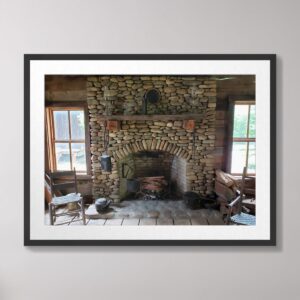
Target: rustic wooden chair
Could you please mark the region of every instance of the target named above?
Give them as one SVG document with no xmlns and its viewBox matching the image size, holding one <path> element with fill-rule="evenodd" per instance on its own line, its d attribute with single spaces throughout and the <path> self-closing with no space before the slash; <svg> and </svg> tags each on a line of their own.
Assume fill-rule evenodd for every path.
<svg viewBox="0 0 300 300">
<path fill-rule="evenodd" d="M 55 219 L 59 216 L 68 215 L 72 216 L 77 215 L 81 212 L 82 216 L 83 224 L 86 225 L 84 202 L 83 198 L 79 192 L 78 194 L 76 173 L 75 169 L 72 171 L 59 171 L 50 173 L 47 177 L 49 181 L 50 185 L 51 195 L 51 201 L 49 205 L 50 225 L 54 225 Z M 56 213 L 56 208 L 60 206 L 69 204 L 70 203 L 79 204 L 79 208 L 71 211 L 60 213 Z M 57 191 L 66 190 L 70 190 L 71 189 L 75 192 L 65 195 L 61 196 L 57 196 Z"/>
<path fill-rule="evenodd" d="M 245 196 L 244 193 L 245 187 L 246 171 L 246 167 L 244 167 L 243 172 L 241 186 L 239 192 L 238 190 L 239 195 L 229 204 L 228 205 L 228 211 L 226 219 L 226 224 L 230 224 L 231 222 L 236 224 L 243 225 L 255 225 L 256 223 L 256 217 L 247 213 L 242 212 L 242 203 Z M 236 208 L 235 213 L 236 214 L 232 215 L 233 209 Z"/>
</svg>

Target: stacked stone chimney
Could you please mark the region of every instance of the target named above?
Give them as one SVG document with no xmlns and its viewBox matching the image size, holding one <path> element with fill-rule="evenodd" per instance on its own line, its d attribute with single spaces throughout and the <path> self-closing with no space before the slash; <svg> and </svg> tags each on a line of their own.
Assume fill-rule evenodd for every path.
<svg viewBox="0 0 300 300">
<path fill-rule="evenodd" d="M 177 184 L 179 190 L 183 192 L 189 190 L 197 192 L 203 195 L 210 194 L 213 190 L 214 164 L 215 132 L 216 81 L 208 76 L 89 76 L 87 80 L 87 94 L 90 123 L 92 164 L 93 186 L 93 193 L 95 197 L 105 196 L 112 198 L 116 202 L 120 200 L 120 183 L 121 179 L 120 162 L 129 159 L 134 159 L 134 153 L 149 151 L 168 154 L 172 159 L 170 166 L 170 177 L 179 178 Z M 112 91 L 114 98 L 109 112 L 114 115 L 122 115 L 126 114 L 133 115 L 142 114 L 142 104 L 144 92 L 153 88 L 160 92 L 161 98 L 157 104 L 148 106 L 148 114 L 163 115 L 203 114 L 203 118 L 195 121 L 195 129 L 185 127 L 185 120 L 177 120 L 170 115 L 167 120 L 129 120 L 121 121 L 119 130 L 109 132 L 109 139 L 108 152 L 112 157 L 112 172 L 105 172 L 101 169 L 99 158 L 104 152 L 104 134 L 105 122 L 98 117 L 107 113 L 106 108 L 107 102 L 104 96 L 105 89 Z"/>
</svg>

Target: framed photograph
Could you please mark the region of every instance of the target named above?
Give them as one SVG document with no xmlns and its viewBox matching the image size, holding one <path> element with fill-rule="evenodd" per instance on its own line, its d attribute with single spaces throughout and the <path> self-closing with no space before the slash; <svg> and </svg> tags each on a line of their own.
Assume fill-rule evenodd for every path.
<svg viewBox="0 0 300 300">
<path fill-rule="evenodd" d="M 25 174 L 24 179 L 24 245 L 31 245 L 250 245 L 276 245 L 276 54 L 192 55 L 85 55 L 25 54 L 24 59 Z"/>
</svg>

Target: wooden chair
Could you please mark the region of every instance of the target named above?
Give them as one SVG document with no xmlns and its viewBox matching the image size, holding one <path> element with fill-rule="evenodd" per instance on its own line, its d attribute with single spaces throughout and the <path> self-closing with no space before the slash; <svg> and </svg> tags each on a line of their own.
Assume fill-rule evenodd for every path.
<svg viewBox="0 0 300 300">
<path fill-rule="evenodd" d="M 245 187 L 246 171 L 246 167 L 244 167 L 243 172 L 242 180 L 240 189 L 238 192 L 239 194 L 237 198 L 233 200 L 229 205 L 228 203 L 228 211 L 226 219 L 226 224 L 230 224 L 230 222 L 237 224 L 244 225 L 256 225 L 256 217 L 252 215 L 242 212 L 242 203 L 245 195 L 244 194 Z M 234 208 L 236 208 L 235 213 L 236 214 L 232 215 L 233 209 Z"/>
<path fill-rule="evenodd" d="M 77 185 L 77 180 L 76 173 L 75 169 L 72 171 L 61 171 L 53 172 L 49 174 L 46 174 L 50 184 L 51 196 L 51 201 L 49 205 L 50 225 L 54 225 L 56 217 L 64 215 L 77 215 L 81 212 L 82 216 L 83 224 L 86 225 L 84 202 L 83 198 L 79 192 L 78 194 Z M 75 203 L 79 205 L 79 209 L 77 209 L 67 212 L 60 213 L 56 213 L 56 208 L 60 206 L 69 204 L 70 203 Z M 61 196 L 57 196 L 57 191 L 65 190 L 67 189 L 71 189 L 75 192 L 65 195 Z"/>
</svg>

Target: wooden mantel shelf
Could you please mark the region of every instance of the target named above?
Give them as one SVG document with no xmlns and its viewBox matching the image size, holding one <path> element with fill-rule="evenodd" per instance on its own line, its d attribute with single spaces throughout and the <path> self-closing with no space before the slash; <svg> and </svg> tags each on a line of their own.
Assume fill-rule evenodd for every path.
<svg viewBox="0 0 300 300">
<path fill-rule="evenodd" d="M 161 114 L 159 115 L 152 115 L 148 114 L 150 115 L 117 115 L 103 116 L 99 116 L 97 117 L 99 121 L 114 120 L 118 121 L 129 120 L 146 120 L 144 121 L 151 120 L 200 120 L 202 119 L 204 115 L 202 114 L 194 114 L 166 115 Z"/>
</svg>

